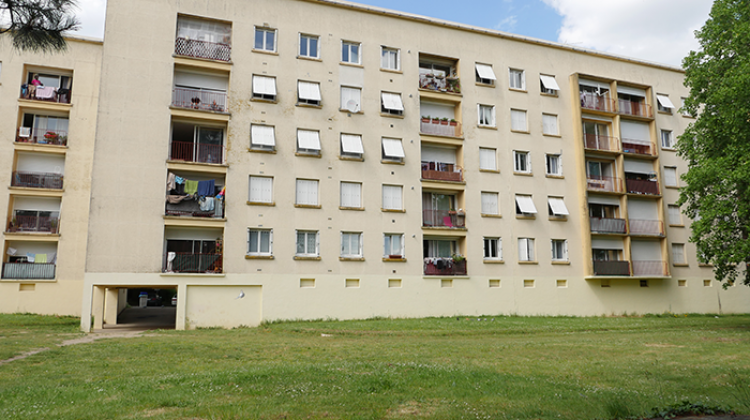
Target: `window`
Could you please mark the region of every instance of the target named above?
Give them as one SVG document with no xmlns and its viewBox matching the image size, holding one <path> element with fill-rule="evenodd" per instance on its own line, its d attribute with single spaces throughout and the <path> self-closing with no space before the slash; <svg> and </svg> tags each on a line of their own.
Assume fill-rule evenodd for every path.
<svg viewBox="0 0 750 420">
<path fill-rule="evenodd" d="M 486 148 L 479 148 L 479 166 L 480 170 L 497 171 L 496 153 L 496 149 Z"/>
<path fill-rule="evenodd" d="M 556 176 L 563 176 L 562 167 L 561 154 L 545 154 L 546 173 L 547 175 Z"/>
<path fill-rule="evenodd" d="M 255 27 L 255 38 L 254 49 L 262 51 L 275 52 L 276 50 L 276 29 Z"/>
<path fill-rule="evenodd" d="M 499 215 L 498 197 L 498 193 L 492 192 L 481 192 L 481 213 L 484 215 Z"/>
<path fill-rule="evenodd" d="M 297 146 L 297 151 L 299 154 L 303 154 L 319 156 L 321 152 L 321 147 L 319 135 L 319 132 L 317 131 L 298 129 L 297 132 L 297 138 L 298 142 Z"/>
<path fill-rule="evenodd" d="M 309 58 L 319 58 L 319 37 L 315 35 L 300 34 L 300 43 L 299 56 Z"/>
<path fill-rule="evenodd" d="M 362 135 L 343 134 L 342 132 L 341 137 L 341 156 L 344 157 L 359 159 L 362 159 L 364 152 L 362 142 Z"/>
<path fill-rule="evenodd" d="M 660 94 L 656 94 L 658 111 L 667 113 L 671 114 L 675 108 L 668 96 Z"/>
<path fill-rule="evenodd" d="M 525 82 L 525 70 L 514 69 L 510 68 L 509 71 L 509 77 L 510 79 L 509 86 L 511 89 L 524 90 L 526 89 Z"/>
<path fill-rule="evenodd" d="M 272 230 L 268 229 L 256 229 L 250 228 L 248 231 L 248 246 L 247 255 L 269 256 L 272 255 Z"/>
<path fill-rule="evenodd" d="M 405 257 L 404 249 L 404 234 L 384 234 L 384 258 L 400 259 Z"/>
<path fill-rule="evenodd" d="M 262 99 L 266 100 L 275 101 L 277 96 L 277 92 L 276 88 L 275 77 L 271 77 L 263 76 L 253 75 L 253 99 Z"/>
<path fill-rule="evenodd" d="M 395 115 L 404 115 L 404 106 L 402 100 L 401 95 L 397 93 L 381 92 L 381 112 L 386 114 Z"/>
<path fill-rule="evenodd" d="M 668 205 L 668 209 L 669 223 L 671 225 L 675 225 L 679 226 L 683 225 L 681 214 L 680 207 L 676 205 Z"/>
<path fill-rule="evenodd" d="M 322 99 L 320 89 L 320 83 L 315 82 L 298 81 L 298 104 L 304 104 L 309 105 L 320 106 Z"/>
<path fill-rule="evenodd" d="M 382 156 L 383 160 L 397 162 L 403 162 L 405 155 L 401 139 L 388 138 L 384 137 L 382 139 Z"/>
<path fill-rule="evenodd" d="M 491 105 L 484 105 L 478 104 L 478 123 L 480 126 L 491 127 L 496 127 L 496 120 L 495 107 Z"/>
<path fill-rule="evenodd" d="M 381 68 L 387 70 L 400 71 L 400 50 L 383 46 L 381 48 Z"/>
<path fill-rule="evenodd" d="M 361 199 L 361 189 L 362 185 L 361 183 L 345 182 L 341 182 L 340 187 L 340 206 L 346 208 L 362 208 Z"/>
<path fill-rule="evenodd" d="M 296 256 L 309 257 L 317 257 L 319 254 L 319 238 L 318 231 L 302 231 L 298 230 L 296 233 Z"/>
<path fill-rule="evenodd" d="M 690 113 L 685 107 L 687 98 L 683 97 L 681 97 L 681 107 L 680 111 L 682 116 L 695 118 L 695 115 Z"/>
<path fill-rule="evenodd" d="M 314 180 L 296 179 L 296 200 L 294 204 L 304 206 L 318 206 L 318 181 Z"/>
<path fill-rule="evenodd" d="M 385 210 L 403 210 L 403 206 L 402 195 L 403 187 L 395 185 L 382 185 L 382 208 Z"/>
<path fill-rule="evenodd" d="M 534 238 L 519 238 L 518 241 L 519 261 L 535 261 L 534 244 Z"/>
<path fill-rule="evenodd" d="M 476 82 L 481 84 L 493 86 L 495 85 L 496 79 L 493 69 L 491 65 L 485 64 L 476 63 L 475 67 L 476 71 Z"/>
<path fill-rule="evenodd" d="M 350 258 L 360 258 L 363 256 L 362 247 L 362 232 L 341 232 L 341 257 Z"/>
<path fill-rule="evenodd" d="M 550 216 L 562 217 L 566 217 L 570 214 L 564 202 L 564 199 L 560 197 L 548 197 L 548 210 Z"/>
<path fill-rule="evenodd" d="M 672 135 L 672 131 L 666 130 L 661 130 L 661 138 L 662 148 L 667 149 L 673 149 L 674 147 L 674 140 Z"/>
<path fill-rule="evenodd" d="M 516 207 L 516 214 L 519 215 L 532 217 L 538 212 L 535 206 L 531 195 L 515 195 Z"/>
<path fill-rule="evenodd" d="M 543 114 L 543 135 L 559 135 L 558 126 L 558 119 L 557 115 L 549 114 Z"/>
<path fill-rule="evenodd" d="M 501 238 L 484 237 L 483 240 L 483 258 L 486 260 L 502 260 L 502 242 Z"/>
<path fill-rule="evenodd" d="M 540 75 L 540 81 L 541 93 L 551 95 L 557 96 L 560 88 L 556 81 L 554 76 Z"/>
<path fill-rule="evenodd" d="M 524 132 L 528 132 L 528 129 L 526 115 L 526 111 L 522 110 L 517 110 L 511 109 L 511 130 L 514 131 Z"/>
<path fill-rule="evenodd" d="M 552 261 L 568 261 L 568 249 L 567 240 L 562 240 L 552 239 L 551 242 L 552 257 Z"/>
<path fill-rule="evenodd" d="M 359 88 L 341 86 L 341 109 L 354 113 L 361 112 L 361 89 Z"/>
<path fill-rule="evenodd" d="M 360 50 L 361 44 L 352 42 L 342 41 L 342 57 L 341 61 L 345 63 L 357 64 L 361 64 L 361 57 Z"/>
<path fill-rule="evenodd" d="M 267 177 L 250 176 L 249 183 L 249 201 L 252 203 L 273 203 L 273 178 Z"/>
<path fill-rule="evenodd" d="M 664 180 L 665 186 L 670 187 L 678 187 L 677 178 L 677 167 L 664 167 Z"/>
<path fill-rule="evenodd" d="M 681 243 L 672 243 L 672 255 L 674 264 L 685 264 L 685 245 Z"/>
<path fill-rule="evenodd" d="M 268 126 L 253 124 L 251 126 L 251 149 L 256 150 L 268 150 L 272 151 L 275 150 L 275 128 L 272 126 Z"/>
<path fill-rule="evenodd" d="M 513 151 L 514 161 L 514 171 L 521 173 L 531 173 L 531 167 L 530 156 L 528 152 L 518 151 Z"/>
</svg>

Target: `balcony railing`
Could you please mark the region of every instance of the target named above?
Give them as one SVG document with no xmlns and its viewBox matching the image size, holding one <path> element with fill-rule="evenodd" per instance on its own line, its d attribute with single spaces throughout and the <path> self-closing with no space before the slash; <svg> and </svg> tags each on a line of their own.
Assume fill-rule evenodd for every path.
<svg viewBox="0 0 750 420">
<path fill-rule="evenodd" d="M 641 155 L 652 156 L 656 156 L 656 149 L 655 144 L 647 141 L 627 139 L 623 138 L 622 141 L 622 148 L 624 153 L 629 153 Z"/>
<path fill-rule="evenodd" d="M 587 178 L 587 189 L 591 191 L 608 192 L 623 192 L 622 183 L 621 178 L 604 176 L 588 175 Z"/>
<path fill-rule="evenodd" d="M 462 168 L 454 164 L 438 162 L 421 162 L 422 174 L 422 179 L 445 181 L 459 182 L 463 181 L 462 174 Z"/>
<path fill-rule="evenodd" d="M 667 267 L 666 262 L 662 261 L 633 261 L 633 276 L 646 276 L 650 275 L 659 276 L 667 276 Z"/>
<path fill-rule="evenodd" d="M 9 279 L 20 280 L 35 279 L 50 280 L 55 278 L 55 271 L 56 265 L 53 263 L 15 263 L 5 262 L 3 265 L 2 279 Z"/>
<path fill-rule="evenodd" d="M 165 215 L 170 216 L 185 217 L 208 218 L 220 218 L 224 217 L 224 199 L 220 200 L 213 197 L 205 197 L 206 202 L 198 199 L 188 199 L 175 203 L 170 202 L 170 199 L 178 197 L 169 196 L 165 208 Z M 206 201 L 209 199 L 213 201 L 211 204 Z M 185 197 L 179 197 L 179 199 Z"/>
<path fill-rule="evenodd" d="M 610 218 L 595 218 L 591 217 L 590 220 L 591 233 L 615 234 L 625 234 L 627 231 L 627 227 L 626 220 L 622 219 Z"/>
<path fill-rule="evenodd" d="M 658 182 L 655 180 L 627 179 L 626 179 L 627 192 L 634 194 L 656 195 L 660 194 Z"/>
<path fill-rule="evenodd" d="M 8 221 L 7 232 L 26 232 L 49 233 L 53 234 L 58 233 L 59 223 L 59 217 L 35 216 L 11 216 Z"/>
<path fill-rule="evenodd" d="M 220 112 L 224 113 L 227 112 L 226 106 L 227 102 L 227 93 L 225 92 L 202 90 L 198 89 L 178 88 L 173 88 L 173 96 L 172 105 L 176 107 L 209 111 Z"/>
<path fill-rule="evenodd" d="M 443 121 L 435 119 L 429 120 L 422 119 L 420 127 L 420 131 L 422 134 L 431 135 L 453 137 L 461 137 L 462 133 L 461 124 L 457 122 Z"/>
<path fill-rule="evenodd" d="M 629 219 L 630 233 L 632 235 L 660 236 L 662 236 L 665 234 L 663 225 L 662 221 L 657 220 Z"/>
<path fill-rule="evenodd" d="M 173 141 L 171 147 L 170 160 L 174 160 L 200 163 L 219 164 L 224 163 L 224 146 L 189 142 L 179 142 Z"/>
<path fill-rule="evenodd" d="M 175 54 L 183 56 L 222 61 L 230 61 L 231 55 L 231 46 L 228 44 L 208 42 L 178 37 L 175 43 Z"/>
<path fill-rule="evenodd" d="M 419 87 L 422 89 L 453 93 L 461 93 L 460 79 L 456 77 L 447 77 L 439 75 L 435 75 L 427 73 L 420 74 Z"/>
<path fill-rule="evenodd" d="M 586 109 L 599 111 L 613 113 L 615 112 L 615 105 L 614 101 L 608 94 L 604 95 L 599 95 L 595 93 L 591 92 L 580 92 L 581 107 Z"/>
<path fill-rule="evenodd" d="M 174 253 L 170 252 L 165 255 L 163 270 L 164 272 L 185 273 L 223 273 L 223 263 L 222 254 L 218 253 L 208 254 L 184 253 Z"/>
<path fill-rule="evenodd" d="M 459 261 L 455 261 L 451 258 L 425 258 L 424 267 L 424 275 L 431 275 L 454 276 L 467 275 L 467 267 L 466 260 Z"/>
<path fill-rule="evenodd" d="M 584 134 L 584 147 L 587 149 L 609 151 L 620 151 L 617 137 L 606 136 L 594 134 Z"/>
<path fill-rule="evenodd" d="M 653 113 L 651 105 L 641 102 L 637 102 L 624 99 L 618 99 L 619 113 L 625 115 L 629 115 L 648 118 L 653 118 Z"/>
<path fill-rule="evenodd" d="M 20 98 L 38 101 L 57 103 L 69 104 L 71 99 L 71 89 L 62 88 L 38 86 L 34 88 L 29 86 L 28 84 L 23 84 L 21 87 Z"/>
<path fill-rule="evenodd" d="M 29 172 L 21 171 L 14 171 L 12 174 L 11 185 L 15 187 L 40 188 L 49 189 L 63 189 L 63 175 L 54 173 Z"/>
<path fill-rule="evenodd" d="M 67 145 L 68 135 L 66 130 L 52 130 L 24 127 L 20 127 L 17 133 L 16 142 L 21 143 L 46 144 L 65 146 Z"/>
<path fill-rule="evenodd" d="M 442 210 L 435 210 L 427 209 L 423 211 L 423 226 L 428 227 L 440 227 L 461 228 L 465 228 L 465 215 L 462 213 L 458 213 L 454 211 Z"/>
<path fill-rule="evenodd" d="M 630 276 L 630 263 L 627 261 L 603 261 L 593 260 L 594 275 L 607 275 Z"/>
</svg>

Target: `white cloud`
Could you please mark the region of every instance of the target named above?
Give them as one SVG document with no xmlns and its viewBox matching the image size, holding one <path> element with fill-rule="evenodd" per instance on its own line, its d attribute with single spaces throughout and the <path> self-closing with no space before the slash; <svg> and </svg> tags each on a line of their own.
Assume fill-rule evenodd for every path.
<svg viewBox="0 0 750 420">
<path fill-rule="evenodd" d="M 541 0 L 556 10 L 563 18 L 563 23 L 559 33 L 558 41 L 564 43 L 630 57 L 679 66 L 683 57 L 699 47 L 692 32 L 700 29 L 709 16 L 712 0 Z"/>
<path fill-rule="evenodd" d="M 71 33 L 74 35 L 79 35 L 98 38 L 103 38 L 104 34 L 104 26 L 106 6 L 106 0 L 78 0 L 78 6 L 75 12 L 77 18 L 81 23 L 81 28 L 79 31 Z"/>
<path fill-rule="evenodd" d="M 517 22 L 517 15 L 511 15 L 499 22 L 495 27 L 496 30 L 510 32 L 514 30 L 516 26 Z"/>
</svg>

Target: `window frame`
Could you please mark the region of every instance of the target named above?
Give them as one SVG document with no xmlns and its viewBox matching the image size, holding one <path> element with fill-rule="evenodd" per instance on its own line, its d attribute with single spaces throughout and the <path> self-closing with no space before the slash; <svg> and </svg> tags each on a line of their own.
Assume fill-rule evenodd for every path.
<svg viewBox="0 0 750 420">
<path fill-rule="evenodd" d="M 687 265 L 686 252 L 685 254 L 686 247 L 684 243 L 671 243 L 671 252 L 674 265 Z M 681 256 L 680 260 L 676 259 L 677 255 L 675 251 L 676 246 L 680 250 Z"/>
<path fill-rule="evenodd" d="M 320 36 L 299 32 L 298 58 L 312 59 L 319 60 L 320 58 Z M 312 39 L 316 39 L 316 48 L 315 55 L 310 55 L 310 42 Z M 302 52 L 303 38 L 306 38 L 306 40 L 308 54 L 303 56 Z"/>
<path fill-rule="evenodd" d="M 273 229 L 267 228 L 258 228 L 252 227 L 248 229 L 247 250 L 246 255 L 253 256 L 264 256 L 268 257 L 273 256 Z M 262 239 L 261 232 L 268 232 L 269 236 L 268 247 L 268 251 L 264 252 L 261 248 L 262 248 Z M 257 242 L 256 244 L 257 248 L 256 252 L 251 251 L 251 240 L 252 232 L 257 232 Z"/>
<path fill-rule="evenodd" d="M 547 153 L 545 155 L 545 173 L 547 176 L 562 177 L 563 175 L 563 167 L 562 163 L 561 154 Z M 550 169 L 550 158 L 555 158 L 557 162 L 556 164 L 558 171 L 553 173 Z"/>
<path fill-rule="evenodd" d="M 542 113 L 542 134 L 546 136 L 553 136 L 560 137 L 559 121 L 558 114 Z M 547 132 L 547 126 L 545 123 L 545 117 L 554 117 L 554 123 L 555 133 Z"/>
<path fill-rule="evenodd" d="M 362 182 L 346 181 L 340 181 L 340 207 L 350 209 L 363 209 L 362 198 L 363 200 L 362 189 L 363 185 Z M 350 186 L 358 186 L 358 201 L 357 205 L 347 205 L 349 204 L 354 204 L 345 202 L 345 198 L 344 193 L 345 185 Z"/>
<path fill-rule="evenodd" d="M 380 56 L 381 58 L 380 65 L 380 69 L 388 71 L 401 72 L 401 49 L 397 48 L 389 47 L 381 45 L 381 52 Z M 382 64 L 384 64 L 385 52 L 395 52 L 395 68 L 386 67 Z"/>
<path fill-rule="evenodd" d="M 403 164 L 405 160 L 405 150 L 403 147 L 403 139 L 390 137 L 381 137 L 381 157 L 382 161 L 395 163 L 399 163 Z M 392 140 L 397 141 L 401 144 L 400 148 L 404 156 L 401 157 L 397 156 L 391 156 L 387 155 L 385 150 L 386 148 L 385 144 L 385 140 Z"/>
<path fill-rule="evenodd" d="M 527 110 L 511 108 L 510 113 L 511 121 L 510 128 L 511 132 L 524 133 L 529 133 L 528 114 Z M 514 126 L 514 117 L 513 119 L 514 114 L 516 115 L 521 114 L 523 115 L 524 125 L 523 129 L 520 129 Z"/>
<path fill-rule="evenodd" d="M 275 126 L 262 124 L 251 124 L 250 137 L 250 149 L 258 151 L 276 151 L 276 145 Z M 267 127 L 271 129 L 271 134 L 273 142 L 273 145 L 269 145 L 257 143 L 253 143 L 253 127 Z"/>
<path fill-rule="evenodd" d="M 518 246 L 518 254 L 519 262 L 536 262 L 535 247 L 535 238 L 521 237 L 517 240 Z"/>
<path fill-rule="evenodd" d="M 671 130 L 660 129 L 660 139 L 661 147 L 662 149 L 673 150 L 675 149 L 675 140 L 673 135 L 673 131 Z M 668 136 L 669 142 L 669 146 L 665 146 L 665 134 L 669 135 Z"/>
<path fill-rule="evenodd" d="M 569 262 L 568 245 L 568 239 L 551 239 L 551 261 L 556 262 Z M 558 245 L 562 247 L 558 250 Z M 561 255 L 558 255 L 558 251 L 559 251 Z"/>
<path fill-rule="evenodd" d="M 487 215 L 492 216 L 500 216 L 499 199 L 499 193 L 490 191 L 481 191 L 480 196 L 480 211 L 483 216 Z M 494 212 L 485 210 L 493 210 L 493 209 L 485 207 L 485 197 L 490 197 L 495 203 L 488 203 L 488 206 L 494 206 Z"/>
<path fill-rule="evenodd" d="M 478 118 L 478 125 L 482 127 L 497 128 L 496 110 L 496 106 L 494 105 L 477 104 Z M 483 122 L 483 118 L 484 114 L 483 109 L 488 109 L 489 107 L 491 121 L 487 122 Z"/>
<path fill-rule="evenodd" d="M 295 257 L 320 257 L 319 247 L 320 249 L 320 242 L 319 244 L 320 236 L 319 231 L 315 230 L 295 230 Z M 311 234 L 315 234 L 315 249 L 313 253 L 308 250 L 309 239 L 308 239 Z M 299 244 L 300 233 L 304 234 L 304 252 L 300 253 L 299 248 L 300 242 Z"/>
<path fill-rule="evenodd" d="M 526 91 L 525 70 L 509 67 L 509 89 L 513 90 L 522 91 Z M 514 79 L 513 77 L 514 73 L 520 73 L 520 79 L 521 87 L 514 86 Z"/>
<path fill-rule="evenodd" d="M 249 175 L 248 203 L 259 204 L 273 204 L 273 177 L 267 176 Z M 270 180 L 270 195 L 267 200 L 263 200 L 264 197 L 260 197 L 260 200 L 254 200 L 252 192 L 253 192 L 253 181 L 254 179 L 258 180 L 262 179 L 266 180 Z"/>
<path fill-rule="evenodd" d="M 403 190 L 403 185 L 387 184 L 382 184 L 381 189 L 381 209 L 388 211 L 404 211 Z M 386 197 L 385 190 L 386 192 L 386 187 L 397 188 L 399 192 L 399 198 L 400 206 L 396 207 L 392 205 L 389 207 L 386 206 Z"/>
<path fill-rule="evenodd" d="M 361 42 L 342 40 L 341 43 L 341 63 L 349 64 L 354 65 L 362 65 L 362 46 Z M 347 55 L 351 59 L 351 47 L 357 46 L 357 60 L 356 62 L 349 60 L 345 60 L 344 53 L 344 48 L 348 47 Z"/>
<path fill-rule="evenodd" d="M 684 226 L 681 210 L 680 206 L 673 204 L 668 204 L 667 206 L 668 214 L 667 212 L 668 217 L 668 221 L 670 226 Z M 676 214 L 673 214 L 673 212 L 676 208 Z"/>
<path fill-rule="evenodd" d="M 479 147 L 479 159 L 480 157 L 479 167 L 480 171 L 487 171 L 496 172 L 498 171 L 497 160 L 497 148 L 489 148 Z M 484 153 L 492 156 L 492 168 L 483 167 L 482 162 L 483 162 L 482 157 L 483 151 L 487 151 Z"/>
<path fill-rule="evenodd" d="M 531 157 L 530 152 L 526 151 L 513 150 L 514 173 L 525 174 L 531 174 L 532 172 L 531 161 Z M 523 161 L 525 166 L 526 166 L 525 170 L 518 167 L 519 159 L 520 155 L 524 157 Z"/>
<path fill-rule="evenodd" d="M 345 159 L 349 159 L 364 160 L 364 149 L 362 139 L 362 135 L 358 134 L 344 133 L 340 133 L 340 157 Z M 344 136 L 358 137 L 359 142 L 359 146 L 362 151 L 360 152 L 349 152 L 344 150 Z"/>
<path fill-rule="evenodd" d="M 342 111 L 354 113 L 362 113 L 362 88 L 353 86 L 342 85 L 340 88 L 340 110 Z M 356 110 L 352 110 L 347 108 L 348 102 L 344 104 L 345 97 L 344 93 L 346 89 L 358 92 L 358 97 L 356 101 Z M 350 101 L 354 99 L 349 99 Z"/>
<path fill-rule="evenodd" d="M 537 208 L 533 201 L 533 195 L 529 194 L 514 194 L 514 200 L 515 212 L 516 216 L 532 218 L 535 218 L 538 212 Z M 523 200 L 527 199 L 530 200 L 530 203 L 533 208 L 533 212 L 524 212 L 521 206 L 518 202 L 519 198 Z"/>
<path fill-rule="evenodd" d="M 278 97 L 278 90 L 275 76 L 260 75 L 254 74 L 252 76 L 252 94 L 251 99 L 256 100 L 276 102 Z M 262 93 L 256 92 L 256 85 L 255 78 L 264 79 L 271 79 L 273 82 L 273 87 L 274 93 Z"/>
<path fill-rule="evenodd" d="M 483 260 L 496 261 L 503 261 L 502 239 L 501 237 L 483 237 Z M 493 254 L 493 246 L 487 246 L 494 243 L 494 257 Z"/>
<path fill-rule="evenodd" d="M 676 166 L 665 166 L 663 167 L 664 171 L 664 186 L 667 187 L 675 188 L 679 188 L 679 179 L 678 175 L 677 168 Z M 667 171 L 673 171 L 674 173 L 674 183 L 672 184 L 668 183 L 668 180 L 671 178 L 667 176 Z"/>
<path fill-rule="evenodd" d="M 363 258 L 363 232 L 345 231 L 340 231 L 340 243 L 341 247 L 340 258 Z M 357 247 L 356 254 L 351 252 L 351 243 L 348 244 L 350 252 L 348 254 L 344 252 L 344 247 L 345 241 L 351 242 L 351 238 L 357 237 Z"/>
<path fill-rule="evenodd" d="M 278 29 L 272 28 L 265 26 L 255 26 L 254 35 L 253 51 L 257 51 L 271 53 L 276 53 L 278 44 Z M 268 50 L 267 46 L 268 41 L 267 39 L 269 33 L 273 33 L 273 48 Z M 259 32 L 263 32 L 263 41 L 262 39 L 263 46 L 260 48 L 257 47 L 258 37 Z"/>
<path fill-rule="evenodd" d="M 320 131 L 316 130 L 302 129 L 298 127 L 296 134 L 296 152 L 298 155 L 311 156 L 318 157 L 322 155 L 322 145 L 320 139 Z M 300 146 L 300 132 L 316 133 L 317 137 L 318 149 L 302 148 Z"/>
<path fill-rule="evenodd" d="M 476 84 L 481 85 L 479 86 L 495 87 L 497 79 L 494 73 L 494 67 L 490 64 L 475 62 L 475 78 Z M 490 67 L 489 68 L 492 73 L 493 78 L 485 78 L 481 77 L 479 67 L 484 66 Z"/>
<path fill-rule="evenodd" d="M 314 207 L 320 207 L 320 201 L 319 192 L 320 184 L 319 180 L 313 179 L 297 178 L 295 182 L 295 206 Z M 313 182 L 315 183 L 315 202 L 299 202 L 300 190 L 299 192 L 300 185 L 300 181 Z M 310 195 L 309 191 L 307 194 Z"/>
<path fill-rule="evenodd" d="M 405 259 L 405 243 L 404 241 L 405 237 L 405 233 L 383 233 L 383 258 L 390 259 Z M 390 251 L 393 252 L 393 237 L 400 237 L 400 248 L 398 254 L 394 253 L 386 253 L 386 240 L 389 239 Z"/>
<path fill-rule="evenodd" d="M 405 108 L 403 100 L 401 93 L 384 91 L 381 91 L 381 108 L 380 112 L 383 114 L 395 116 L 403 116 L 405 112 Z M 396 104 L 393 108 L 386 107 L 386 95 L 392 95 L 398 97 L 398 101 L 401 104 Z M 397 109 L 399 105 L 401 109 Z"/>
<path fill-rule="evenodd" d="M 322 107 L 322 95 L 321 86 L 320 82 L 311 81 L 303 80 L 297 80 L 297 105 L 317 107 Z M 317 86 L 317 95 L 312 94 L 313 98 L 311 98 L 303 98 L 302 93 L 302 89 L 303 83 L 315 86 Z M 316 95 L 318 99 L 314 98 Z"/>
<path fill-rule="evenodd" d="M 554 75 L 540 74 L 540 90 L 541 94 L 545 95 L 554 96 L 559 96 L 559 86 L 557 83 Z M 557 85 L 558 89 L 551 88 L 547 88 L 544 83 L 544 77 L 551 78 L 555 85 Z"/>
</svg>

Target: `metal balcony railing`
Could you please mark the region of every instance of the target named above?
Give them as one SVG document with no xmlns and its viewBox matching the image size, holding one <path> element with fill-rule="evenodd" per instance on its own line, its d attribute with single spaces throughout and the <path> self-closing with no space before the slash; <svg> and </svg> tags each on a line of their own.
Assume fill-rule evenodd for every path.
<svg viewBox="0 0 750 420">
<path fill-rule="evenodd" d="M 615 104 L 613 99 L 608 95 L 610 94 L 601 95 L 591 92 L 580 92 L 581 108 L 592 110 L 613 113 L 615 112 Z"/>
<path fill-rule="evenodd" d="M 420 89 L 432 90 L 442 92 L 457 93 L 461 93 L 461 88 L 460 79 L 456 77 L 445 76 L 426 73 L 421 73 L 419 80 L 419 85 Z"/>
<path fill-rule="evenodd" d="M 634 194 L 656 195 L 660 195 L 659 185 L 656 180 L 627 179 L 625 180 L 626 184 L 627 192 Z"/>
<path fill-rule="evenodd" d="M 422 179 L 445 181 L 459 182 L 463 181 L 462 174 L 462 168 L 454 164 L 438 162 L 425 162 L 421 162 L 422 175 Z"/>
<path fill-rule="evenodd" d="M 599 135 L 595 134 L 584 134 L 584 148 L 593 150 L 614 151 L 619 151 L 619 143 L 617 137 Z"/>
<path fill-rule="evenodd" d="M 6 232 L 25 232 L 48 233 L 53 234 L 58 233 L 59 225 L 59 217 L 33 216 L 11 216 L 8 221 Z"/>
<path fill-rule="evenodd" d="M 22 84 L 20 92 L 20 98 L 23 99 L 56 103 L 69 104 L 71 100 L 71 96 L 72 92 L 71 89 L 42 86 L 31 87 L 27 84 Z"/>
<path fill-rule="evenodd" d="M 228 44 L 208 42 L 178 37 L 175 42 L 175 54 L 183 56 L 221 61 L 230 61 L 231 55 L 231 46 Z"/>
<path fill-rule="evenodd" d="M 640 140 L 635 140 L 622 138 L 622 149 L 624 153 L 629 153 L 641 155 L 652 156 L 656 156 L 656 148 L 654 143 Z"/>
<path fill-rule="evenodd" d="M 607 275 L 630 276 L 630 263 L 627 261 L 603 261 L 593 260 L 594 275 Z"/>
<path fill-rule="evenodd" d="M 665 234 L 663 225 L 662 221 L 657 220 L 629 219 L 630 235 L 662 236 Z"/>
<path fill-rule="evenodd" d="M 55 272 L 56 264 L 52 263 L 15 263 L 5 262 L 3 264 L 2 279 L 9 279 L 20 280 L 35 279 L 50 280 L 55 278 Z"/>
<path fill-rule="evenodd" d="M 622 179 L 615 177 L 601 176 L 591 175 L 587 175 L 587 188 L 589 191 L 610 192 L 623 192 L 622 183 Z"/>
<path fill-rule="evenodd" d="M 176 253 L 168 252 L 164 257 L 163 272 L 186 273 L 223 273 L 223 261 L 221 253 L 204 254 L 192 253 Z"/>
<path fill-rule="evenodd" d="M 428 227 L 440 227 L 461 228 L 465 227 L 465 214 L 460 214 L 454 211 L 425 209 L 427 210 L 423 210 L 423 226 Z"/>
<path fill-rule="evenodd" d="M 16 142 L 21 143 L 46 144 L 65 146 L 67 145 L 68 135 L 66 130 L 52 130 L 24 127 L 20 127 L 17 133 Z"/>
<path fill-rule="evenodd" d="M 633 276 L 646 276 L 650 275 L 659 276 L 663 276 L 667 275 L 667 266 L 666 262 L 662 261 L 632 261 L 633 269 Z"/>
<path fill-rule="evenodd" d="M 592 233 L 617 234 L 625 234 L 627 231 L 627 225 L 625 219 L 608 218 L 595 218 L 591 217 L 590 220 L 590 227 Z"/>
<path fill-rule="evenodd" d="M 12 173 L 11 186 L 18 187 L 54 189 L 63 189 L 63 175 L 54 173 L 29 172 L 21 171 L 15 171 Z"/>
<path fill-rule="evenodd" d="M 223 113 L 227 112 L 227 93 L 223 92 L 183 88 L 174 88 L 173 93 L 172 106 L 190 109 L 197 109 L 207 111 L 221 112 Z"/>
<path fill-rule="evenodd" d="M 649 118 L 653 118 L 653 111 L 651 106 L 643 102 L 639 102 L 622 99 L 618 99 L 618 110 L 620 114 L 627 115 Z"/>
<path fill-rule="evenodd" d="M 426 258 L 424 265 L 424 275 L 433 275 L 452 276 L 467 275 L 467 265 L 465 259 L 457 262 L 450 258 Z"/>
<path fill-rule="evenodd" d="M 439 136 L 456 137 L 461 137 L 462 133 L 461 124 L 458 122 L 452 122 L 433 119 L 434 120 L 422 120 L 420 126 L 420 131 L 422 134 Z"/>
<path fill-rule="evenodd" d="M 180 142 L 172 141 L 170 151 L 170 160 L 174 160 L 201 163 L 218 164 L 224 163 L 224 145 L 217 145 L 188 142 Z"/>
</svg>

